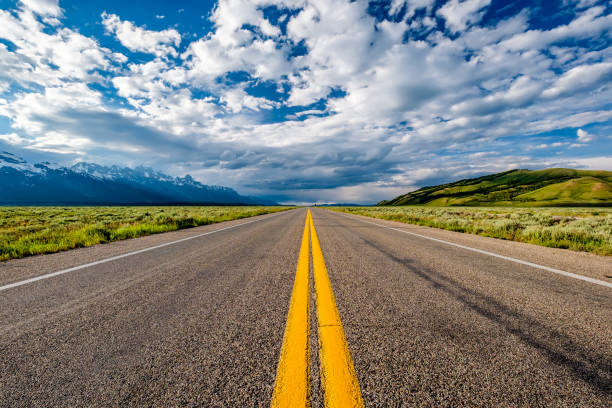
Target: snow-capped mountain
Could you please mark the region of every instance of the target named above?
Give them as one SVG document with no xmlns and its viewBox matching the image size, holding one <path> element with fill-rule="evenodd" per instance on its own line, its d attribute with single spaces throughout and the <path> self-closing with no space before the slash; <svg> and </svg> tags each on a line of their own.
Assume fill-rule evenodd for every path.
<svg viewBox="0 0 612 408">
<path fill-rule="evenodd" d="M 41 169 L 30 164 L 20 157 L 8 152 L 0 152 L 0 168 L 11 168 L 18 171 L 26 173 L 37 174 L 41 173 Z"/>
<path fill-rule="evenodd" d="M 110 166 L 102 166 L 97 164 L 84 162 L 80 162 L 70 168 L 73 171 L 80 173 L 84 173 L 102 179 L 117 180 L 121 179 L 128 180 L 136 180 L 140 181 L 147 179 L 172 182 L 176 179 L 163 173 L 155 170 L 149 167 L 140 166 L 133 169 L 129 168 L 122 168 L 116 165 Z"/>
<path fill-rule="evenodd" d="M 0 204 L 178 204 L 275 204 L 266 200 L 239 195 L 235 190 L 227 187 L 205 185 L 195 180 L 189 175 L 182 177 L 173 177 L 151 168 L 140 166 L 133 169 L 116 166 L 103 166 L 91 163 L 79 163 L 69 168 L 46 162 L 34 164 L 30 164 L 20 157 L 7 152 L 0 152 Z"/>
</svg>

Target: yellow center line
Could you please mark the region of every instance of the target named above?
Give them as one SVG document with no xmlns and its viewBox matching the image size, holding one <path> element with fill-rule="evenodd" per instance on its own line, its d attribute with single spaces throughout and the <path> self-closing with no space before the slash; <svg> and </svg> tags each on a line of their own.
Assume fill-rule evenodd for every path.
<svg viewBox="0 0 612 408">
<path fill-rule="evenodd" d="M 318 331 L 320 351 L 319 355 L 321 363 L 321 381 L 324 391 L 325 408 L 339 408 L 364 407 L 361 393 L 338 310 L 313 221 L 309 210 L 310 229 L 312 249 L 314 277 L 318 322 Z"/>
<path fill-rule="evenodd" d="M 272 408 L 310 407 L 310 386 L 309 381 L 310 373 L 309 369 L 310 343 L 309 335 L 310 327 L 309 295 L 310 291 L 309 274 L 309 251 L 308 228 L 311 215 L 309 210 L 306 218 L 294 283 L 280 357 L 277 371 L 275 387 L 271 405 Z"/>
<path fill-rule="evenodd" d="M 364 407 L 363 400 L 334 296 L 312 217 L 309 209 L 306 218 L 284 336 L 277 372 L 271 407 L 278 408 L 310 407 L 310 386 L 309 382 L 310 372 L 310 342 L 309 333 L 310 327 L 309 284 L 309 231 L 312 244 L 312 253 L 318 322 L 319 354 L 321 365 L 321 382 L 323 387 L 325 408 L 357 408 Z"/>
</svg>

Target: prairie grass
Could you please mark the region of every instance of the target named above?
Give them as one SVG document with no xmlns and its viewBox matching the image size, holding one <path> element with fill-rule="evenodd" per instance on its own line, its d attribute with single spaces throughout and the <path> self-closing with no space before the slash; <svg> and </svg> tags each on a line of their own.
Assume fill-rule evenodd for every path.
<svg viewBox="0 0 612 408">
<path fill-rule="evenodd" d="M 286 210 L 292 207 L 263 207 L 259 206 L 215 207 L 196 207 L 186 206 L 184 207 L 0 207 L 0 261 L 39 254 L 50 253 L 142 236 L 243 218 Z"/>
<path fill-rule="evenodd" d="M 343 212 L 363 215 L 371 217 L 461 232 L 558 248 L 589 252 L 601 255 L 612 255 L 612 208 L 531 208 L 471 207 L 443 207 L 399 206 L 397 207 L 339 207 L 330 209 Z"/>
</svg>

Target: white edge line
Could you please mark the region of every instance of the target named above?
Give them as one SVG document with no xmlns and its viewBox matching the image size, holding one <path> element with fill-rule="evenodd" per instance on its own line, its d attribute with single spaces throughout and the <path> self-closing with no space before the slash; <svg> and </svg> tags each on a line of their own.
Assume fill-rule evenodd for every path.
<svg viewBox="0 0 612 408">
<path fill-rule="evenodd" d="M 21 281 L 16 282 L 2 286 L 0 286 L 0 291 L 2 291 L 57 276 L 71 272 L 83 269 L 112 261 L 153 250 L 212 234 L 241 226 L 271 218 L 274 216 L 285 213 L 285 211 L 281 211 L 269 217 L 260 218 L 223 228 L 184 238 L 174 241 L 134 251 L 85 264 L 54 272 L 42 275 Z"/>
<path fill-rule="evenodd" d="M 439 239 L 388 226 L 364 220 L 357 217 L 350 217 L 355 214 L 338 213 L 348 218 L 356 219 L 369 224 L 419 237 L 433 241 L 461 248 L 467 250 L 506 260 L 513 262 L 548 271 L 557 274 L 607 287 L 612 288 L 612 283 L 561 270 L 525 261 L 519 259 L 506 256 L 487 251 L 474 248 Z"/>
</svg>

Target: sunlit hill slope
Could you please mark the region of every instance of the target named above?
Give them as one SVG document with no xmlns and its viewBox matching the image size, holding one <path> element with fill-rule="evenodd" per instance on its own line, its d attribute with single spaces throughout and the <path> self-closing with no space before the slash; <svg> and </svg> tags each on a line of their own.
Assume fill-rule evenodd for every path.
<svg viewBox="0 0 612 408">
<path fill-rule="evenodd" d="M 405 194 L 388 201 L 382 201 L 377 205 L 416 205 L 439 206 L 612 206 L 612 171 L 582 170 L 555 168 L 541 170 L 513 170 L 472 179 L 466 179 L 447 184 L 427 187 Z"/>
</svg>

